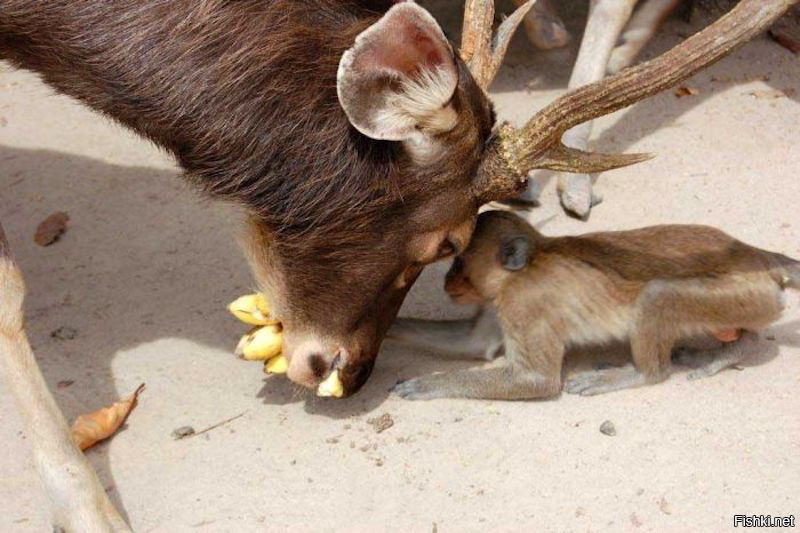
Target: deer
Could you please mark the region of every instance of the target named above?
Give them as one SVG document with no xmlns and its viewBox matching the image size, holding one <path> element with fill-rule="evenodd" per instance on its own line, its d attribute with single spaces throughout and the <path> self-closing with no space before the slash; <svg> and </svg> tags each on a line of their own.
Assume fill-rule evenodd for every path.
<svg viewBox="0 0 800 533">
<path fill-rule="evenodd" d="M 424 266 L 465 250 L 481 205 L 516 196 L 525 188 L 529 172 L 536 168 L 583 173 L 604 171 L 648 160 L 649 154 L 596 154 L 565 146 L 560 140 L 566 130 L 660 92 L 716 61 L 769 26 L 795 0 L 743 0 L 725 16 L 660 57 L 568 93 L 536 113 L 521 129 L 497 123 L 487 93 L 514 31 L 536 0 L 529 0 L 494 30 L 494 1 L 467 0 L 460 46 L 450 43 L 433 17 L 413 2 L 352 0 L 137 0 L 125 3 L 7 0 L 0 4 L 0 58 L 39 74 L 46 83 L 137 132 L 173 154 L 188 180 L 213 199 L 234 202 L 246 209 L 241 241 L 258 285 L 282 321 L 289 379 L 302 386 L 315 387 L 335 370 L 339 372 L 345 395 L 355 394 L 368 380 L 387 330 Z M 0 371 L 21 416 L 48 499 L 53 527 L 69 532 L 131 530 L 108 498 L 84 455 L 72 443 L 69 428 L 40 371 L 25 332 L 23 316 L 25 285 L 6 236 L 0 229 Z"/>
</svg>

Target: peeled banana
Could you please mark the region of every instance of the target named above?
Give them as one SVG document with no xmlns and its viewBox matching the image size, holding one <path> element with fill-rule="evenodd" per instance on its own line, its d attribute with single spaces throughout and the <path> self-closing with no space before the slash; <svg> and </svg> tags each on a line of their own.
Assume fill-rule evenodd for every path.
<svg viewBox="0 0 800 533">
<path fill-rule="evenodd" d="M 339 375 L 339 371 L 335 368 L 323 382 L 318 385 L 317 392 L 317 396 L 322 397 L 330 397 L 341 398 L 344 392 L 342 383 Z"/>
</svg>

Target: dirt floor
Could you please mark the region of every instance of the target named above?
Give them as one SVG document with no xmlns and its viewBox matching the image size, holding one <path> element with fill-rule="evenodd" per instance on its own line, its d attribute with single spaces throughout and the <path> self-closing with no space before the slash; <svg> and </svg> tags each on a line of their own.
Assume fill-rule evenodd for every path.
<svg viewBox="0 0 800 533">
<path fill-rule="evenodd" d="M 232 207 L 203 200 L 181 181 L 171 160 L 154 147 L 67 98 L 55 95 L 33 76 L 4 67 L 0 71 L 0 214 L 29 285 L 26 313 L 28 330 L 47 380 L 68 417 L 103 406 L 146 381 L 148 387 L 122 433 L 87 453 L 108 491 L 137 531 L 662 531 L 729 531 L 735 514 L 800 515 L 800 344 L 798 298 L 792 294 L 784 320 L 767 330 L 742 371 L 729 370 L 707 380 L 688 382 L 684 368 L 660 385 L 590 398 L 566 395 L 548 402 L 512 403 L 450 400 L 408 403 L 387 392 L 397 379 L 468 366 L 386 344 L 370 383 L 354 399 L 324 402 L 279 379 L 265 379 L 260 364 L 239 362 L 231 352 L 244 327 L 227 314 L 224 304 L 251 288 L 251 277 L 235 242 L 240 216 Z M 762 37 L 686 83 L 698 94 L 679 98 L 670 91 L 600 121 L 593 138 L 596 150 L 658 153 L 653 161 L 600 176 L 596 190 L 606 198 L 586 223 L 563 215 L 556 201 L 552 174 L 540 175 L 544 206 L 529 215 L 547 235 L 630 228 L 657 223 L 711 223 L 750 243 L 800 257 L 800 149 L 800 58 Z M 0 531 L 48 531 L 43 496 L 26 439 L 8 393 L 0 383 Z M 501 118 L 518 123 L 563 91 L 577 47 L 541 54 L 519 37 L 492 92 Z M 444 264 L 426 271 L 401 312 L 405 316 L 456 317 L 470 312 L 448 304 L 441 288 Z M 36 224 L 56 210 L 71 215 L 68 232 L 48 249 L 33 244 Z M 652 56 L 700 27 L 675 20 L 667 25 L 645 55 Z M 458 11 L 439 2 L 436 13 L 454 34 L 458 31 Z M 238 416 L 202 435 L 175 441 L 172 431 L 184 425 L 200 430 Z M 570 366 L 620 360 L 607 350 Z M 616 426 L 616 436 L 603 435 L 598 429 L 607 419 Z M 372 420 L 387 413 L 394 424 L 383 430 Z M 570 20 L 573 30 L 581 27 L 580 13 Z"/>
</svg>

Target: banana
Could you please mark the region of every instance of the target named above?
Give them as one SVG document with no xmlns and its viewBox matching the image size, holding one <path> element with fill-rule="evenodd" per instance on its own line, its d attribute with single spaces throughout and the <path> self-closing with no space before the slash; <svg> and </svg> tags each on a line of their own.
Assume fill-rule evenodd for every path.
<svg viewBox="0 0 800 533">
<path fill-rule="evenodd" d="M 275 324 L 279 322 L 271 316 L 269 305 L 265 297 L 260 292 L 239 297 L 228 306 L 229 311 L 242 322 L 252 325 L 259 326 Z"/>
<path fill-rule="evenodd" d="M 236 355 L 246 360 L 269 360 L 280 356 L 282 351 L 282 330 L 280 324 L 271 324 L 252 329 L 249 333 L 243 336 L 237 346 L 235 351 Z"/>
<path fill-rule="evenodd" d="M 264 369 L 265 373 L 270 374 L 285 374 L 288 369 L 288 361 L 283 355 L 279 355 L 266 361 Z"/>
<path fill-rule="evenodd" d="M 322 397 L 330 397 L 341 398 L 344 392 L 342 383 L 340 379 L 338 369 L 334 369 L 324 381 L 318 385 L 317 392 L 317 396 Z"/>
</svg>

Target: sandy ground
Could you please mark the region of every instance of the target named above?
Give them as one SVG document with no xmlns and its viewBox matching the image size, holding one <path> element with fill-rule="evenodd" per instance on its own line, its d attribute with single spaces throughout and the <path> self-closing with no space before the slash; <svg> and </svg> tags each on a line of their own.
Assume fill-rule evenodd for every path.
<svg viewBox="0 0 800 533">
<path fill-rule="evenodd" d="M 743 371 L 728 371 L 705 381 L 688 382 L 683 369 L 662 385 L 591 398 L 564 395 L 555 401 L 520 403 L 445 400 L 408 403 L 386 392 L 397 379 L 467 366 L 386 344 L 369 385 L 347 401 L 321 401 L 278 379 L 266 380 L 259 365 L 235 360 L 231 351 L 243 327 L 226 314 L 224 304 L 251 287 L 251 277 L 234 241 L 240 214 L 230 207 L 202 199 L 182 183 L 172 162 L 154 147 L 66 98 L 54 95 L 31 75 L 3 68 L 0 77 L 0 214 L 30 286 L 26 310 L 28 330 L 47 380 L 68 417 L 105 405 L 146 381 L 147 389 L 123 432 L 88 453 L 107 489 L 137 531 L 605 531 L 725 531 L 733 528 L 733 514 L 800 515 L 800 340 L 797 298 L 792 296 L 784 321 L 766 331 Z M 529 216 L 549 235 L 677 222 L 714 224 L 753 244 L 800 257 L 800 178 L 800 104 L 800 60 L 770 41 L 760 38 L 689 82 L 699 94 L 678 99 L 670 91 L 601 121 L 593 139 L 595 149 L 656 152 L 654 161 L 601 176 L 596 189 L 606 197 L 587 223 L 565 217 L 556 204 L 552 175 L 542 175 L 544 206 Z M 49 531 L 42 492 L 19 420 L 6 390 L 0 385 L 0 531 Z M 518 38 L 493 92 L 501 117 L 518 124 L 563 90 L 576 48 L 543 54 Z M 404 316 L 459 317 L 467 311 L 449 306 L 440 287 L 445 264 L 428 270 L 404 305 Z M 46 249 L 31 240 L 38 221 L 59 209 L 70 213 L 71 226 L 60 242 Z M 668 24 L 646 55 L 666 48 L 698 27 L 675 21 Z M 199 430 L 236 416 L 240 417 L 193 439 L 173 440 L 172 430 L 188 424 Z M 387 412 L 395 424 L 379 434 L 368 421 Z M 440 6 L 438 13 L 457 32 L 457 12 Z M 50 334 L 62 326 L 76 331 L 74 340 L 59 340 Z M 614 438 L 598 432 L 605 419 L 617 425 Z M 600 351 L 594 363 L 612 358 Z"/>
</svg>

